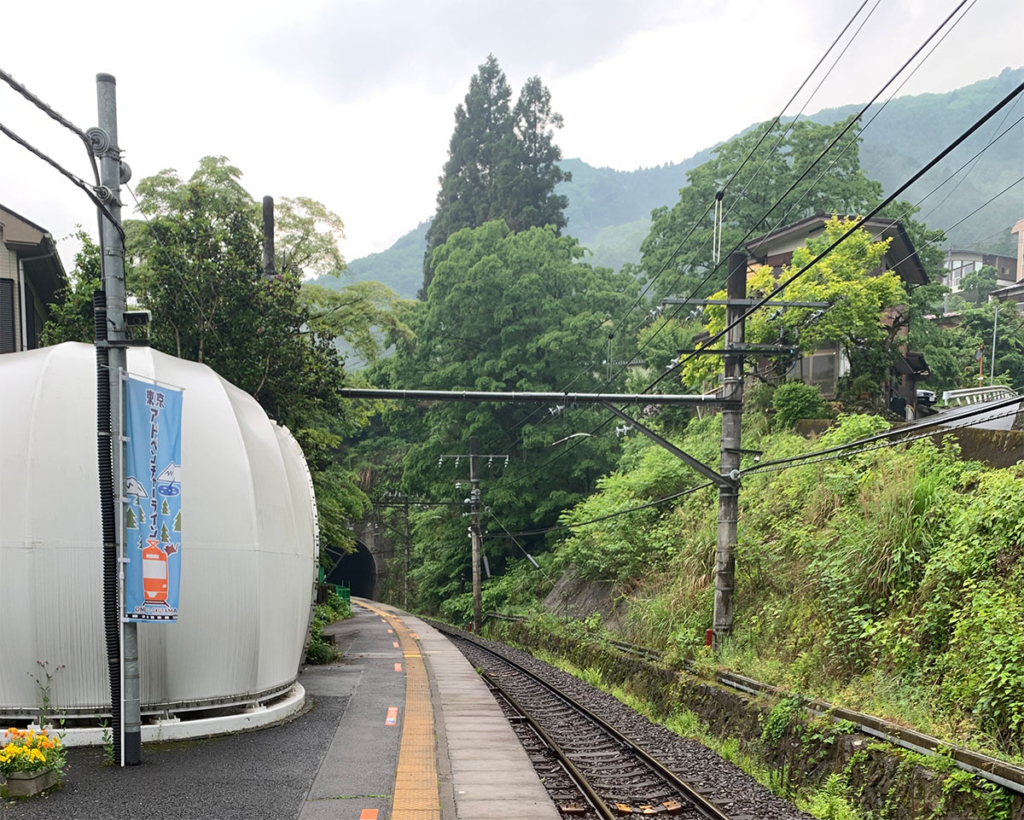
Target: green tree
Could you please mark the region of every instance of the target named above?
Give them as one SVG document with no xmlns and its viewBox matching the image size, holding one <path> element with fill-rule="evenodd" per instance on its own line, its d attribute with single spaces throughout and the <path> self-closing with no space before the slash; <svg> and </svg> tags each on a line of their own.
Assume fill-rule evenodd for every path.
<svg viewBox="0 0 1024 820">
<path fill-rule="evenodd" d="M 826 257 L 813 266 L 784 291 L 784 299 L 792 301 L 828 302 L 831 306 L 823 311 L 810 308 L 763 309 L 755 312 L 746 320 L 746 340 L 756 344 L 779 343 L 796 348 L 805 355 L 826 342 L 838 343 L 851 363 L 850 380 L 863 376 L 880 385 L 885 379 L 903 341 L 899 331 L 906 324 L 892 311 L 886 323 L 886 310 L 905 304 L 908 298 L 899 276 L 892 270 L 873 276 L 888 248 L 889 240 L 875 241 L 864 229 L 855 232 Z M 791 265 L 783 267 L 778 277 L 768 265 L 758 267 L 748 279 L 748 291 L 754 298 L 768 295 L 780 281 L 786 280 L 847 231 L 855 223 L 839 218 L 828 220 L 825 231 L 794 252 Z M 700 356 L 689 361 L 684 367 L 683 380 L 688 384 L 698 384 L 723 369 L 720 357 Z M 715 304 L 707 308 L 708 330 L 714 335 L 726 327 L 725 308 Z M 719 340 L 715 345 L 722 348 L 724 341 Z M 712 298 L 725 298 L 722 292 Z"/>
<path fill-rule="evenodd" d="M 989 293 L 998 287 L 998 271 L 995 266 L 985 265 L 978 270 L 963 277 L 960 283 L 960 288 L 965 294 L 969 294 L 970 298 L 974 303 L 979 304 L 987 297 Z"/>
<path fill-rule="evenodd" d="M 288 271 L 296 275 L 318 276 L 329 273 L 339 274 L 347 267 L 338 245 L 339 241 L 344 238 L 344 225 L 340 217 L 321 203 L 308 197 L 285 197 L 275 203 L 275 244 L 276 264 L 278 272 Z"/>
<path fill-rule="evenodd" d="M 170 514 L 170 510 L 169 505 L 166 499 L 162 501 L 160 509 L 160 513 L 165 516 Z"/>
<path fill-rule="evenodd" d="M 283 200 L 280 249 L 289 253 L 288 269 L 278 279 L 264 280 L 261 275 L 261 231 L 257 204 L 240 183 L 241 172 L 223 157 L 206 157 L 187 182 L 171 169 L 139 182 L 137 189 L 145 219 L 126 222 L 131 290 L 152 313 L 151 344 L 159 350 L 210 365 L 219 374 L 254 397 L 272 417 L 289 427 L 302 447 L 312 473 L 324 542 L 342 546 L 352 542 L 345 519 L 361 517 L 367 501 L 357 482 L 337 461 L 342 436 L 354 430 L 359 418 L 338 393 L 345 383 L 344 365 L 334 343 L 336 336 L 324 323 L 311 324 L 313 312 L 303 293 L 297 270 L 336 269 L 342 262 L 335 241 L 341 221 L 313 199 Z"/>
<path fill-rule="evenodd" d="M 465 100 L 455 111 L 455 125 L 437 199 L 437 210 L 426 236 L 427 244 L 424 260 L 424 284 L 419 296 L 424 300 L 435 271 L 433 254 L 453 233 L 467 227 L 474 228 L 501 218 L 515 231 L 552 224 L 558 230 L 565 226 L 566 196 L 554 194 L 555 185 L 572 177 L 557 166 L 562 153 L 553 140 L 553 130 L 563 127 L 562 117 L 551 109 L 551 95 L 537 76 L 527 80 L 516 103 L 512 105 L 512 92 L 496 58 L 491 54 L 472 79 Z"/>
<path fill-rule="evenodd" d="M 74 267 L 69 277 L 68 285 L 62 291 L 62 301 L 49 305 L 49 317 L 43 328 L 40 340 L 43 347 L 68 341 L 91 342 L 94 338 L 94 327 L 92 299 L 94 291 L 102 289 L 102 278 L 99 247 L 80 226 L 74 234 L 82 246 L 76 254 Z"/>
<path fill-rule="evenodd" d="M 580 263 L 583 252 L 574 238 L 557 236 L 554 226 L 513 233 L 503 221 L 457 232 L 435 253 L 436 275 L 425 302 L 418 302 L 403 315 L 415 338 L 398 340 L 396 356 L 381 363 L 374 375 L 378 383 L 394 387 L 499 391 L 546 391 L 562 389 L 573 376 L 572 390 L 589 391 L 603 387 L 607 349 L 606 317 L 621 314 L 637 291 L 633 277 Z M 451 498 L 459 503 L 466 495 L 453 496 L 455 481 L 465 479 L 464 469 L 447 462 L 438 470 L 438 455 L 467 452 L 469 435 L 477 435 L 486 455 L 509 455 L 509 466 L 497 460 L 482 470 L 488 503 L 509 529 L 553 523 L 560 511 L 592 490 L 595 480 L 612 465 L 619 444 L 613 434 L 584 440 L 571 458 L 556 459 L 552 444 L 570 433 L 592 429 L 603 416 L 593 410 L 562 405 L 561 409 L 518 404 L 471 404 L 440 402 L 425 408 L 402 406 L 388 416 L 390 430 L 401 433 L 407 441 L 402 489 L 412 497 Z M 431 549 L 460 551 L 466 546 L 465 523 L 457 508 L 412 514 L 415 519 L 430 517 Z M 421 590 L 436 580 L 434 564 L 416 573 Z M 500 561 L 513 544 L 489 544 L 487 555 Z M 624 341 L 615 354 L 628 358 L 633 351 Z"/>
<path fill-rule="evenodd" d="M 126 515 L 126 529 L 138 529 L 139 527 L 135 512 L 133 507 L 129 506 Z"/>
<path fill-rule="evenodd" d="M 168 530 L 166 524 L 162 524 L 160 531 L 160 537 L 161 541 L 166 542 L 170 541 L 170 535 Z"/>
<path fill-rule="evenodd" d="M 172 527 L 174 532 L 181 532 L 181 513 L 179 509 L 174 519 Z"/>
<path fill-rule="evenodd" d="M 411 330 L 399 319 L 399 312 L 410 303 L 380 282 L 361 280 L 337 289 L 311 284 L 303 285 L 302 297 L 309 310 L 309 327 L 321 330 L 348 343 L 367 366 L 375 364 L 383 353 L 384 339 L 390 337 L 411 339 Z"/>
<path fill-rule="evenodd" d="M 882 198 L 882 187 L 865 176 L 859 164 L 859 128 L 855 126 L 809 175 L 765 221 L 762 217 L 846 125 L 847 120 L 824 126 L 807 120 L 798 122 L 791 128 L 786 124 L 776 125 L 725 194 L 724 209 L 728 214 L 722 229 L 723 253 L 741 241 L 749 233 L 752 238 L 815 211 L 853 215 L 865 212 Z M 726 182 L 736 173 L 767 127 L 767 122 L 718 147 L 712 159 L 687 173 L 688 185 L 680 191 L 679 201 L 672 208 L 664 207 L 653 210 L 651 230 L 641 247 L 641 274 L 650 279 L 660 274 L 654 295 L 688 294 L 711 268 L 711 215 L 703 223 L 699 220 Z M 724 264 L 707 287 L 707 291 L 715 290 L 725 282 Z M 696 224 L 698 229 L 686 238 Z M 834 162 L 826 174 L 820 174 Z"/>
</svg>

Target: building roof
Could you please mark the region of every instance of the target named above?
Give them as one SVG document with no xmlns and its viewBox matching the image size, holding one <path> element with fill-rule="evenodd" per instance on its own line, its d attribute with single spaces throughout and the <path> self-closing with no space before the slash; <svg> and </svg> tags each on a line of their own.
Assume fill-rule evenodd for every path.
<svg viewBox="0 0 1024 820">
<path fill-rule="evenodd" d="M 0 225 L 3 229 L 3 245 L 16 254 L 40 299 L 46 304 L 62 300 L 61 293 L 67 284 L 68 279 L 51 234 L 39 225 L 0 204 Z"/>
<path fill-rule="evenodd" d="M 929 278 L 901 221 L 876 217 L 866 220 L 864 227 L 878 239 L 891 239 L 887 256 L 894 260 L 890 265 L 906 284 L 913 286 L 927 284 Z M 833 217 L 820 212 L 796 222 L 781 227 L 748 242 L 746 248 L 754 258 L 763 261 L 772 254 L 772 248 L 782 246 L 817 235 L 824 231 L 827 221 Z M 844 219 L 852 218 L 839 215 Z"/>
</svg>

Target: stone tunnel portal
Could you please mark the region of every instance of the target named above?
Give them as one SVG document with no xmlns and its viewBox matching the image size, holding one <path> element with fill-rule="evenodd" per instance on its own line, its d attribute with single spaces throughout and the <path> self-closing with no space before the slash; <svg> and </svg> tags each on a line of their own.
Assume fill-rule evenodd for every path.
<svg viewBox="0 0 1024 820">
<path fill-rule="evenodd" d="M 346 553 L 329 546 L 327 552 L 330 559 L 336 563 L 326 574 L 325 583 L 349 587 L 351 595 L 371 599 L 375 597 L 377 578 L 376 562 L 363 542 L 356 540 L 356 552 Z"/>
</svg>

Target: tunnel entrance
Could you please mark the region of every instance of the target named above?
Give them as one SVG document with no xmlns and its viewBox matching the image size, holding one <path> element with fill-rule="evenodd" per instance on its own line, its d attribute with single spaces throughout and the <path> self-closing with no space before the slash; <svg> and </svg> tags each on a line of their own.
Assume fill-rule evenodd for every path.
<svg viewBox="0 0 1024 820">
<path fill-rule="evenodd" d="M 352 596 L 372 599 L 375 591 L 377 571 L 373 557 L 364 544 L 356 540 L 356 552 L 344 553 L 334 547 L 327 547 L 327 554 L 334 565 L 326 574 L 325 583 L 349 587 Z"/>
</svg>

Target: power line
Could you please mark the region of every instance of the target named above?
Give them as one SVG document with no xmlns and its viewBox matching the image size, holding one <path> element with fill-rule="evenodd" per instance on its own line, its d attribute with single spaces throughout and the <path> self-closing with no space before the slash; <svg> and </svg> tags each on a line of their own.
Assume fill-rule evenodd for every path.
<svg viewBox="0 0 1024 820">
<path fill-rule="evenodd" d="M 84 144 L 91 163 L 97 185 L 100 185 L 99 171 L 95 159 L 95 150 L 89 135 L 84 131 L 28 90 L 25 86 L 14 79 L 12 75 L 0 69 L 0 80 L 7 83 L 10 87 L 54 120 L 69 130 L 81 139 Z"/>
<path fill-rule="evenodd" d="M 777 471 L 802 464 L 833 460 L 844 457 L 851 457 L 878 449 L 900 445 L 972 426 L 976 423 L 973 417 L 995 413 L 985 420 L 992 420 L 1016 415 L 1021 412 L 1018 406 L 1021 402 L 1023 397 L 1016 396 L 995 403 L 987 407 L 981 407 L 958 416 L 954 421 L 967 423 L 955 424 L 948 423 L 940 418 L 923 424 L 916 424 L 911 430 L 942 426 L 944 430 L 929 430 L 929 432 L 912 435 L 893 441 L 895 437 L 904 435 L 909 431 L 905 428 L 899 428 L 859 439 L 855 441 L 806 454 L 779 459 L 763 463 L 741 471 L 742 476 Z M 999 414 L 993 412 L 1011 406 L 1016 408 Z"/>
<path fill-rule="evenodd" d="M 915 426 L 916 429 L 944 426 L 944 430 L 935 430 L 894 440 L 883 440 L 907 434 L 907 429 L 895 429 L 845 444 L 797 456 L 770 461 L 741 471 L 741 475 L 748 475 L 778 471 L 805 464 L 816 463 L 852 457 L 874 450 L 902 445 L 972 426 L 973 421 L 960 424 L 948 424 L 941 419 Z M 661 505 L 712 486 L 714 482 L 707 482 L 686 490 L 639 505 L 580 522 L 521 532 L 514 534 L 506 532 L 508 537 L 542 535 L 552 532 L 569 530 L 605 521 L 617 517 Z M 1022 397 L 1014 397 L 989 407 L 979 408 L 957 417 L 956 421 L 962 422 L 980 415 L 988 414 L 1001 408 L 1021 403 Z M 987 421 L 1020 414 L 1019 408 L 991 415 Z M 491 539 L 501 535 L 489 535 Z M 883 443 L 866 446 L 879 441 Z"/>
<path fill-rule="evenodd" d="M 798 177 L 770 208 L 754 223 L 755 227 L 765 221 L 782 203 L 851 129 L 870 107 L 939 33 L 965 4 L 968 0 L 962 0 L 953 10 L 877 92 L 830 142 L 818 156 Z M 698 284 L 687 299 L 691 299 L 711 278 L 722 266 L 724 262 L 718 262 Z M 679 314 L 684 305 L 681 304 L 640 349 L 648 346 L 673 317 Z M 738 252 L 756 228 L 752 226 L 729 253 Z M 676 368 L 667 371 L 648 388 L 655 386 Z M 727 253 L 724 258 L 729 258 Z"/>
<path fill-rule="evenodd" d="M 742 161 L 739 167 L 722 186 L 721 193 L 725 193 L 756 152 L 779 123 L 786 110 L 793 102 L 828 56 L 866 5 L 869 0 L 864 0 L 850 19 L 846 24 L 826 51 L 811 70 L 800 85 L 763 133 L 754 146 Z M 626 314 L 635 308 L 657 280 L 665 271 L 690 237 L 696 230 L 714 206 L 713 202 L 685 236 L 676 246 L 666 261 L 642 291 L 638 299 Z M 843 55 L 840 53 L 839 57 L 823 78 L 822 83 L 829 76 Z M 765 163 L 762 164 L 747 183 L 747 187 L 759 174 Z M 805 108 L 820 87 L 820 83 L 805 104 Z M 776 146 L 778 145 L 792 127 L 792 125 L 783 134 Z M 865 23 L 874 11 L 874 7 L 864 21 Z M 850 43 L 856 38 L 855 34 Z"/>
<path fill-rule="evenodd" d="M 901 194 L 946 157 L 1024 90 L 1023 82 L 1012 91 L 924 166 L 870 212 L 858 220 L 840 237 L 782 283 L 720 331 L 714 334 L 701 346 L 701 350 L 709 348 L 713 343 L 724 336 L 728 331 L 765 305 L 811 268 L 827 256 L 837 247 L 893 201 Z M 673 372 L 698 354 L 694 353 L 682 359 L 658 378 L 647 389 L 651 389 Z"/>
<path fill-rule="evenodd" d="M 79 188 L 83 190 L 90 199 L 103 213 L 106 217 L 116 228 L 123 243 L 125 237 L 124 232 L 98 195 L 95 188 L 70 171 L 66 169 L 42 151 L 8 128 L 0 122 L 0 132 L 48 164 Z"/>
<path fill-rule="evenodd" d="M 964 18 L 978 0 L 972 0 L 961 15 L 933 46 L 920 62 L 892 92 L 881 106 L 872 115 L 861 130 L 861 134 L 868 129 L 871 125 L 906 84 L 928 60 L 934 52 Z M 815 187 L 835 166 L 846 154 L 857 141 L 852 139 L 846 145 L 825 169 L 816 177 L 814 181 L 800 197 L 796 202 L 792 204 L 775 224 L 767 233 L 766 237 L 783 225 L 796 208 L 803 202 Z"/>
<path fill-rule="evenodd" d="M 857 30 L 843 49 L 836 60 L 808 98 L 804 103 L 801 109 L 792 120 L 788 123 L 787 127 L 776 142 L 771 151 L 766 155 L 761 164 L 750 179 L 746 181 L 743 188 L 733 200 L 725 214 L 722 220 L 723 222 L 729 218 L 735 209 L 739 198 L 743 198 L 750 186 L 757 178 L 765 166 L 778 149 L 784 140 L 791 132 L 810 103 L 816 95 L 818 91 L 831 74 L 842 58 L 860 33 L 879 5 L 882 0 L 876 0 L 874 5 L 862 21 Z M 695 263 L 696 258 L 699 253 L 705 249 L 707 245 L 707 240 L 697 250 L 691 258 L 689 263 L 681 268 L 675 279 L 669 285 L 667 289 L 669 293 L 682 276 L 684 271 Z M 715 272 L 720 264 L 720 259 L 714 260 L 716 267 L 710 270 L 709 274 L 692 291 L 688 299 L 692 299 L 700 289 L 710 278 Z M 833 47 L 842 35 L 857 16 L 866 4 L 865 0 L 851 19 L 837 38 L 829 50 Z M 630 331 L 634 334 L 643 324 L 647 320 L 643 320 Z M 752 233 L 756 225 L 760 224 L 760 219 L 752 226 L 750 231 L 744 238 L 744 239 Z M 780 117 L 775 119 L 777 123 L 781 116 L 780 112 Z M 670 319 L 677 315 L 679 310 Z M 822 61 L 828 53 L 822 57 Z M 822 64 L 820 60 L 818 65 Z M 844 151 L 848 149 L 849 145 Z M 783 198 L 786 197 L 784 193 Z M 685 242 L 686 238 L 682 241 Z M 787 108 L 789 103 L 787 103 Z"/>
<path fill-rule="evenodd" d="M 525 556 L 543 575 L 553 585 L 554 581 L 540 565 L 515 537 L 496 516 L 489 506 L 485 509 L 499 525 L 509 538 L 511 538 L 516 545 Z"/>
<path fill-rule="evenodd" d="M 1006 105 L 1024 89 L 1024 83 L 1022 83 L 969 128 L 867 215 L 859 220 L 837 240 L 755 305 L 742 314 L 740 318 L 711 337 L 701 346 L 702 350 L 708 348 L 716 341 L 724 336 L 732 326 L 742 321 L 777 295 L 796 279 L 828 255 L 867 221 L 888 205 L 957 147 Z M 526 474 L 499 485 L 504 486 L 521 482 L 541 471 L 557 459 L 563 456 L 582 443 L 585 439 L 581 438 L 533 470 Z M 698 354 L 694 353 L 679 361 L 640 392 L 646 393 Z M 590 432 L 594 434 L 614 419 L 608 417 Z M 1002 192 L 1019 183 L 1020 179 Z"/>
<path fill-rule="evenodd" d="M 827 49 L 742 161 L 739 167 L 722 186 L 723 194 L 733 183 L 766 139 L 780 122 L 786 111 L 825 61 L 870 0 L 864 0 Z M 745 184 L 740 196 L 744 194 L 751 184 L 760 174 L 771 155 L 778 147 L 828 78 L 880 4 L 881 0 L 877 0 L 844 48 L 782 135 L 772 150 Z M 652 279 L 648 282 L 632 305 L 622 314 L 613 328 L 622 323 L 625 319 L 641 302 L 652 286 L 665 271 L 693 233 L 697 230 L 712 208 L 713 203 L 696 222 Z M 526 423 L 539 412 L 539 407 L 521 421 L 516 423 L 506 434 Z M 588 371 L 584 367 L 562 390 L 566 390 L 578 381 Z M 621 374 L 622 370 L 604 383 L 608 385 Z M 630 335 L 638 329 L 639 325 L 630 331 Z M 731 206 L 725 218 L 733 212 Z M 511 446 L 521 442 L 521 436 Z"/>
<path fill-rule="evenodd" d="M 714 486 L 714 482 L 710 481 L 676 493 L 639 505 L 580 522 L 527 531 L 522 531 L 515 534 L 521 537 L 546 534 L 552 532 L 569 530 L 605 521 L 617 517 L 661 505 L 709 487 Z M 508 533 L 508 537 L 514 537 L 513 533 Z M 499 534 L 487 537 L 501 537 Z"/>
</svg>

